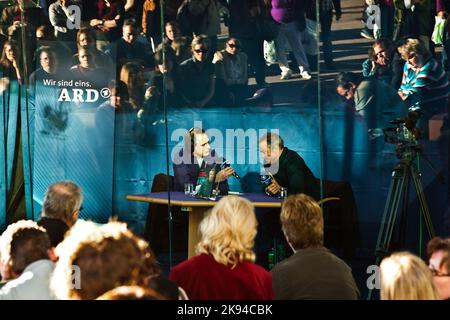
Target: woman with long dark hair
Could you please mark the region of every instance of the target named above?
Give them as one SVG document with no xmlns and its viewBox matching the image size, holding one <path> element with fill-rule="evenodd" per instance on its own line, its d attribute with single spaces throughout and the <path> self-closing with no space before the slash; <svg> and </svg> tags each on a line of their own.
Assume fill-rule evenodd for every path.
<svg viewBox="0 0 450 320">
<path fill-rule="evenodd" d="M 7 41 L 3 46 L 2 54 L 0 60 L 0 64 L 2 76 L 7 78 L 11 80 L 18 80 L 20 83 L 22 79 L 22 74 L 20 64 L 19 51 L 17 46 L 11 41 Z"/>
</svg>

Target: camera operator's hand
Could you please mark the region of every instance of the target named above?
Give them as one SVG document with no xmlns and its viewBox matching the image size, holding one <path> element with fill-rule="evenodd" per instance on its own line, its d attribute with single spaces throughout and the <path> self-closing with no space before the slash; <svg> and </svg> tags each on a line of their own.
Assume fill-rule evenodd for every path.
<svg viewBox="0 0 450 320">
<path fill-rule="evenodd" d="M 234 173 L 234 169 L 230 167 L 228 167 L 219 171 L 216 176 L 216 183 L 225 181 L 227 179 Z"/>
<path fill-rule="evenodd" d="M 268 187 L 266 187 L 265 191 L 273 195 L 275 195 L 279 193 L 281 189 L 281 187 L 273 177 L 272 182 Z"/>
</svg>

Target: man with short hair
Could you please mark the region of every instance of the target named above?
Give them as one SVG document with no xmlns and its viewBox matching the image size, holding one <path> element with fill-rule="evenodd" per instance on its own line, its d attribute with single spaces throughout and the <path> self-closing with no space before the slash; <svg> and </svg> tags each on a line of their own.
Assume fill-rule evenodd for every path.
<svg viewBox="0 0 450 320">
<path fill-rule="evenodd" d="M 11 280 L 4 285 L 0 291 L 0 300 L 49 300 L 54 298 L 49 286 L 49 280 L 54 268 L 54 263 L 49 259 L 51 246 L 49 238 L 45 230 L 37 225 L 34 221 L 28 220 L 22 220 L 10 225 L 0 237 L 0 269 L 3 280 Z"/>
<path fill-rule="evenodd" d="M 357 300 L 359 296 L 359 292 L 349 266 L 323 246 L 324 236 L 323 232 L 324 226 L 321 208 L 314 199 L 304 194 L 299 194 L 288 197 L 283 203 L 280 218 L 283 232 L 287 241 L 294 252 L 292 256 L 276 265 L 272 270 L 273 288 L 276 299 L 302 300 L 319 299 Z"/>
<path fill-rule="evenodd" d="M 272 182 L 265 189 L 266 193 L 273 195 L 277 195 L 280 191 L 282 187 L 286 188 L 289 195 L 301 193 L 304 193 L 318 200 L 320 197 L 319 187 L 313 174 L 301 156 L 296 152 L 285 147 L 283 139 L 277 133 L 269 133 L 260 138 L 259 143 L 259 147 L 264 159 L 264 166 L 269 175 L 273 177 Z"/>
<path fill-rule="evenodd" d="M 131 18 L 125 20 L 122 29 L 122 37 L 114 43 L 109 44 L 105 52 L 106 54 L 110 55 L 112 59 L 116 59 L 117 63 L 117 68 L 120 72 L 120 68 L 127 62 L 136 62 L 145 66 L 146 67 L 151 67 L 153 59 L 148 48 L 146 48 L 145 44 L 138 40 L 138 29 L 136 21 Z"/>
<path fill-rule="evenodd" d="M 380 130 L 387 127 L 391 126 L 389 121 L 398 118 L 404 118 L 406 115 L 406 109 L 403 102 L 398 95 L 394 88 L 382 81 L 372 78 L 364 78 L 360 75 L 350 72 L 341 72 L 336 79 L 336 92 L 345 99 L 353 103 L 356 113 L 364 118 L 370 137 L 375 138 L 380 135 Z"/>
<path fill-rule="evenodd" d="M 185 136 L 183 148 L 175 151 L 173 161 L 174 178 L 175 184 L 174 189 L 177 191 L 184 191 L 184 184 L 189 183 L 193 184 L 195 189 L 198 186 L 199 178 L 210 172 L 213 169 L 217 171 L 215 183 L 220 183 L 219 187 L 222 194 L 226 194 L 229 189 L 227 179 L 234 174 L 234 169 L 230 167 L 220 168 L 220 164 L 225 160 L 217 155 L 216 151 L 211 148 L 209 136 L 204 129 L 195 127 L 190 129 Z"/>
<path fill-rule="evenodd" d="M 62 181 L 52 184 L 46 191 L 41 215 L 38 221 L 38 224 L 46 229 L 49 235 L 53 247 L 56 247 L 64 238 L 65 233 L 74 225 L 78 218 L 80 212 L 83 199 L 82 193 L 80 187 L 71 181 Z"/>
<path fill-rule="evenodd" d="M 205 35 L 195 36 L 191 43 L 192 55 L 192 59 L 188 59 L 181 63 L 178 69 L 176 84 L 180 91 L 181 101 L 184 106 L 196 108 L 202 108 L 214 103 L 215 89 L 216 85 L 214 65 L 210 59 L 208 59 L 208 53 L 210 49 L 208 38 Z"/>
</svg>

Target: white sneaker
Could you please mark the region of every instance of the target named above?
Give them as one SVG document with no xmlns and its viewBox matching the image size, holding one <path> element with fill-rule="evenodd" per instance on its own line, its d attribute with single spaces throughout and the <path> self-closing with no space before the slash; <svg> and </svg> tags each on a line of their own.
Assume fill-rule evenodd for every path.
<svg viewBox="0 0 450 320">
<path fill-rule="evenodd" d="M 308 80 L 312 78 L 310 77 L 312 77 L 308 71 L 305 70 L 300 73 L 300 74 L 303 79 Z"/>
<path fill-rule="evenodd" d="M 288 69 L 289 70 L 283 71 L 282 70 L 281 77 L 280 79 L 283 80 L 287 80 L 291 78 L 292 76 L 292 71 Z"/>
</svg>

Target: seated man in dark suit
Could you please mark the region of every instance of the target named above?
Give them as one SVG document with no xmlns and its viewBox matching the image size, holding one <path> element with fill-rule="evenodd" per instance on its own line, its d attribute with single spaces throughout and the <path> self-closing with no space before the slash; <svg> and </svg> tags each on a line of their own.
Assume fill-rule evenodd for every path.
<svg viewBox="0 0 450 320">
<path fill-rule="evenodd" d="M 220 170 L 220 165 L 224 162 L 223 158 L 217 156 L 215 150 L 212 150 L 209 144 L 209 137 L 202 128 L 191 128 L 185 138 L 184 147 L 175 153 L 175 156 L 173 160 L 174 178 L 174 189 L 177 191 L 183 191 L 185 184 L 189 183 L 194 185 L 194 189 L 198 189 L 198 183 L 200 177 L 213 169 L 217 172 L 216 174 L 215 183 L 218 183 L 222 195 L 227 193 L 228 187 L 227 178 L 234 174 L 234 168 L 228 167 Z"/>
<path fill-rule="evenodd" d="M 265 193 L 272 196 L 279 196 L 282 187 L 287 189 L 287 194 L 290 195 L 302 193 L 309 195 L 318 200 L 320 199 L 320 192 L 319 187 L 313 174 L 304 161 L 297 153 L 284 146 L 284 141 L 278 134 L 272 133 L 268 133 L 260 138 L 259 143 L 259 147 L 264 159 L 264 167 L 267 174 L 271 176 L 271 183 L 264 190 Z M 287 248 L 287 244 L 284 240 L 281 230 L 279 215 L 279 209 L 261 210 L 256 211 L 258 222 L 258 232 L 255 245 L 257 256 L 257 263 L 265 267 L 269 268 L 268 261 L 268 254 L 275 241 L 280 241 L 279 246 Z M 277 253 L 282 259 L 285 253 Z"/>
<path fill-rule="evenodd" d="M 314 176 L 301 156 L 284 146 L 284 141 L 278 134 L 270 133 L 263 136 L 259 141 L 259 148 L 264 157 L 264 166 L 267 173 L 273 177 L 272 182 L 265 188 L 265 192 L 271 195 L 278 195 L 282 187 L 286 188 L 289 195 L 301 193 L 307 194 L 317 200 L 320 200 L 320 192 Z"/>
<path fill-rule="evenodd" d="M 208 136 L 203 129 L 197 128 L 191 128 L 184 138 L 184 146 L 178 150 L 175 150 L 172 160 L 174 172 L 174 183 L 173 190 L 178 191 L 184 191 L 184 184 L 192 184 L 197 191 L 201 185 L 197 183 L 202 175 L 206 177 L 212 169 L 218 171 L 215 175 L 221 194 L 226 194 L 229 188 L 226 179 L 234 173 L 234 170 L 230 167 L 223 169 L 219 171 L 220 164 L 223 163 L 223 159 L 216 156 L 215 150 L 211 150 Z M 146 236 L 150 243 L 152 243 L 152 248 L 156 255 L 159 256 L 169 251 L 169 238 L 168 229 L 167 206 L 152 204 L 149 207 L 146 229 Z M 182 257 L 181 261 L 186 259 L 188 235 L 188 217 L 185 213 L 181 212 L 179 207 L 172 207 L 171 211 L 173 218 L 173 250 L 178 258 Z M 152 187 L 152 192 L 157 192 L 164 191 L 168 188 L 172 189 L 171 182 L 169 178 L 166 185 L 159 189 L 157 184 Z M 157 177 L 162 181 L 161 177 Z"/>
<path fill-rule="evenodd" d="M 329 197 L 338 197 L 339 201 L 332 207 L 327 206 L 324 211 L 324 217 L 327 230 L 325 238 L 327 245 L 344 249 L 344 254 L 349 257 L 354 255 L 354 251 L 359 243 L 359 232 L 357 210 L 351 186 L 349 183 L 341 182 L 323 181 L 323 194 L 321 197 L 320 186 L 320 180 L 315 178 L 313 174 L 300 155 L 284 146 L 283 140 L 278 134 L 270 133 L 260 138 L 260 151 L 264 156 L 266 172 L 273 177 L 272 182 L 265 188 L 265 192 L 270 195 L 279 195 L 281 187 L 286 188 L 288 195 L 293 195 L 302 193 L 312 197 L 317 201 Z M 283 243 L 278 212 L 273 211 L 265 215 L 257 215 L 260 222 L 259 231 L 261 234 L 258 238 L 261 247 L 268 246 L 264 243 L 266 234 L 280 238 Z M 338 225 L 338 233 L 328 231 Z M 267 248 L 262 249 L 264 255 Z"/>
</svg>

